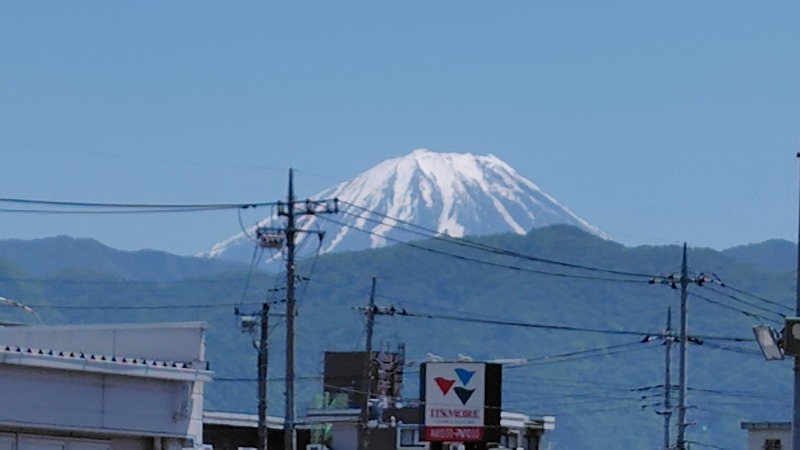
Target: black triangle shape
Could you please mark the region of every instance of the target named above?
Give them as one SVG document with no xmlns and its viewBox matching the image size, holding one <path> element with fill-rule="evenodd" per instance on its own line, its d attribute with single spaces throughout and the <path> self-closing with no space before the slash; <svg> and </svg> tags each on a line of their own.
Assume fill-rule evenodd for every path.
<svg viewBox="0 0 800 450">
<path fill-rule="evenodd" d="M 455 387 L 454 390 L 456 394 L 461 401 L 463 405 L 467 405 L 466 404 L 471 397 L 475 390 L 476 389 L 468 389 L 461 387 Z"/>
</svg>

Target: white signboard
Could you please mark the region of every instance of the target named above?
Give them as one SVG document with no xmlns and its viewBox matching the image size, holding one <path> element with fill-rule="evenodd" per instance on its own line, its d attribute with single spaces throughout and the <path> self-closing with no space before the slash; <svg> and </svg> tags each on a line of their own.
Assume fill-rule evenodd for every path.
<svg viewBox="0 0 800 450">
<path fill-rule="evenodd" d="M 428 441 L 480 441 L 483 437 L 485 398 L 485 363 L 456 363 L 442 362 L 440 363 L 427 363 L 425 373 L 425 436 Z"/>
</svg>

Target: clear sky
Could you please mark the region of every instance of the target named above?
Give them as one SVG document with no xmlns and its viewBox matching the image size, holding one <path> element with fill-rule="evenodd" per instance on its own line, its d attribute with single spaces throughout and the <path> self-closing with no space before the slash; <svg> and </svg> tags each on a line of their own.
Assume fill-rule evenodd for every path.
<svg viewBox="0 0 800 450">
<path fill-rule="evenodd" d="M 297 168 L 297 194 L 306 197 L 387 159 L 421 147 L 441 151 L 495 154 L 592 224 L 624 244 L 661 244 L 687 241 L 692 245 L 720 248 L 772 238 L 795 239 L 797 232 L 798 172 L 795 154 L 800 136 L 800 2 L 789 1 L 759 2 L 738 0 L 653 2 L 613 1 L 554 1 L 250 2 L 166 1 L 0 2 L 0 197 L 82 201 L 191 203 L 274 201 L 285 195 L 287 167 Z M 94 238 L 121 249 L 156 248 L 182 254 L 196 253 L 240 230 L 235 213 L 85 217 L 0 213 L 0 238 L 30 238 L 61 234 Z"/>
</svg>

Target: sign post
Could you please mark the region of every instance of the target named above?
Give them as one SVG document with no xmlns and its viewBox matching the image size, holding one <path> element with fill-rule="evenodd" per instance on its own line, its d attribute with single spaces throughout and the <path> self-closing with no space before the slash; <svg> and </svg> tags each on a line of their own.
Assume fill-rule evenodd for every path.
<svg viewBox="0 0 800 450">
<path fill-rule="evenodd" d="M 423 364 L 421 375 L 421 397 L 424 401 L 424 440 L 432 442 L 487 442 L 487 427 L 499 428 L 499 418 L 501 373 L 499 365 L 474 362 L 432 362 Z"/>
</svg>

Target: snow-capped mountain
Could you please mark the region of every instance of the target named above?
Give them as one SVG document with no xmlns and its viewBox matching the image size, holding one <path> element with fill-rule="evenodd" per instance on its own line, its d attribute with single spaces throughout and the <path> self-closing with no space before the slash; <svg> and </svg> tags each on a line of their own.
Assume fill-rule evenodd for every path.
<svg viewBox="0 0 800 450">
<path fill-rule="evenodd" d="M 573 225 L 594 234 L 605 237 L 602 232 L 579 217 L 494 155 L 479 156 L 471 154 L 439 153 L 419 148 L 405 156 L 389 159 L 350 180 L 315 195 L 312 199 L 339 198 L 339 213 L 334 215 L 301 216 L 297 226 L 327 232 L 322 244 L 322 252 L 382 247 L 397 242 L 424 238 L 427 233 L 454 237 L 511 232 L 523 234 L 533 228 L 555 224 Z M 256 227 L 279 223 L 275 217 L 266 217 L 246 233 L 240 233 L 214 245 L 204 256 L 238 260 L 249 260 L 253 252 L 254 242 L 247 237 L 254 234 Z"/>
</svg>

